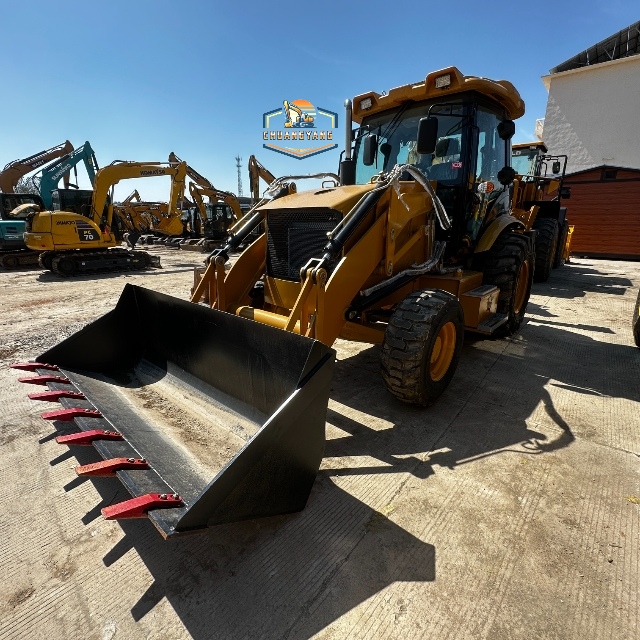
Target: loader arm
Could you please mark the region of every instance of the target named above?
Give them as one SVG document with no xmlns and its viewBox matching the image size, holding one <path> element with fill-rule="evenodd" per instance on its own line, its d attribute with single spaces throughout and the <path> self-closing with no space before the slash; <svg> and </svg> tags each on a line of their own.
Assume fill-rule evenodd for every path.
<svg viewBox="0 0 640 640">
<path fill-rule="evenodd" d="M 20 179 L 27 174 L 37 169 L 53 159 L 61 157 L 72 152 L 74 147 L 68 140 L 63 143 L 51 148 L 47 150 L 41 151 L 29 157 L 8 163 L 0 173 L 0 190 L 5 193 L 14 193 L 15 187 Z M 65 174 L 65 185 L 68 185 L 69 174 Z"/>
</svg>

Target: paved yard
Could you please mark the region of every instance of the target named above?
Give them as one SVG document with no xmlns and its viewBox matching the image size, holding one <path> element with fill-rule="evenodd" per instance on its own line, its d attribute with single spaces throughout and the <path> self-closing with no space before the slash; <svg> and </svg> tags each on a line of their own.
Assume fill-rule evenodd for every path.
<svg viewBox="0 0 640 640">
<path fill-rule="evenodd" d="M 0 552 L 0 638 L 165 639 L 439 638 L 627 640 L 639 637 L 640 441 L 640 351 L 632 346 L 631 319 L 640 279 L 640 263 L 579 259 L 553 273 L 547 284 L 535 285 L 526 320 L 519 334 L 507 340 L 482 340 L 468 335 L 454 382 L 435 406 L 426 410 L 401 405 L 384 390 L 379 371 L 379 348 L 338 341 L 338 358 L 329 405 L 326 455 L 307 507 L 301 514 L 218 527 L 200 535 L 164 541 L 148 521 L 104 522 L 99 508 L 128 497 L 116 479 L 78 480 L 73 467 L 98 459 L 92 448 L 71 451 L 54 443 L 55 429 L 38 415 L 48 406 L 31 402 L 10 363 L 30 359 L 113 307 L 126 281 L 187 299 L 198 254 L 153 248 L 162 254 L 163 271 L 63 280 L 38 269 L 0 273 L 0 437 L 3 546 Z"/>
</svg>

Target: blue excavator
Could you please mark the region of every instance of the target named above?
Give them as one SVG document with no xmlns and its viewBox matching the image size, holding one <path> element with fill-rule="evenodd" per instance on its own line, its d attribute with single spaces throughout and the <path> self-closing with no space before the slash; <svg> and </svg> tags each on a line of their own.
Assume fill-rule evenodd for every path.
<svg viewBox="0 0 640 640">
<path fill-rule="evenodd" d="M 95 175 L 99 168 L 94 152 L 89 142 L 87 140 L 84 144 L 62 157 L 54 161 L 42 170 L 40 176 L 40 194 L 45 206 L 46 211 L 53 209 L 53 191 L 57 189 L 59 181 L 73 169 L 77 183 L 77 165 L 83 162 L 92 187 L 93 187 L 95 179 Z M 77 184 L 70 184 L 67 179 L 65 189 L 72 187 L 78 189 Z"/>
<path fill-rule="evenodd" d="M 68 153 L 56 159 L 35 175 L 35 182 L 39 184 L 40 195 L 32 194 L 0 193 L 1 218 L 0 227 L 0 268 L 10 269 L 37 264 L 39 252 L 27 249 L 23 238 L 26 217 L 32 212 L 55 209 L 54 191 L 57 199 L 67 196 L 64 200 L 69 200 L 72 195 L 86 192 L 78 190 L 78 186 L 69 182 L 70 171 L 74 169 L 76 184 L 77 182 L 77 165 L 83 162 L 92 186 L 93 186 L 98 166 L 95 154 L 88 141 L 74 150 L 70 142 L 67 147 L 59 147 Z M 64 189 L 57 189 L 60 179 L 64 179 Z"/>
</svg>

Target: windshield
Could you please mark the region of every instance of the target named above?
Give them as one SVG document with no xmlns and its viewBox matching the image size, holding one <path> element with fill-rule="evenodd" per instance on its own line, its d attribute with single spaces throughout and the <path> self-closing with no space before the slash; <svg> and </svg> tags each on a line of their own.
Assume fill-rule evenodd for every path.
<svg viewBox="0 0 640 640">
<path fill-rule="evenodd" d="M 419 155 L 416 150 L 417 129 L 420 119 L 428 115 L 430 105 L 423 103 L 410 106 L 405 106 L 364 119 L 355 149 L 356 163 L 356 183 L 361 184 L 368 183 L 374 175 L 382 171 L 389 171 L 397 164 L 411 164 L 421 169 L 429 179 L 451 185 L 458 184 L 462 179 L 462 166 L 461 157 L 463 140 L 462 138 L 465 122 L 463 105 L 459 102 L 454 104 L 438 104 L 431 109 L 431 115 L 438 115 L 438 139 L 434 154 Z M 378 151 L 376 159 L 372 166 L 363 165 L 363 139 L 369 133 L 378 135 Z"/>
<path fill-rule="evenodd" d="M 512 167 L 518 175 L 533 175 L 534 171 L 535 158 L 536 158 L 538 154 L 537 150 L 533 149 L 534 150 L 526 149 L 527 150 L 514 149 L 512 152 Z"/>
</svg>

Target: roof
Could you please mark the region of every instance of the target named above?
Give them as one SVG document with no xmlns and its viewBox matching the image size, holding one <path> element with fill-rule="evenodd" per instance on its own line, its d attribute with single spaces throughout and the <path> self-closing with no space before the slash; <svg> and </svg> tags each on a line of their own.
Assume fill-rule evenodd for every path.
<svg viewBox="0 0 640 640">
<path fill-rule="evenodd" d="M 550 74 L 553 74 L 585 67 L 633 56 L 640 54 L 640 21 L 639 21 L 601 41 L 550 70 Z"/>
</svg>

